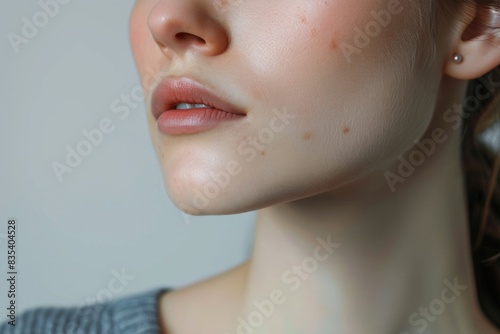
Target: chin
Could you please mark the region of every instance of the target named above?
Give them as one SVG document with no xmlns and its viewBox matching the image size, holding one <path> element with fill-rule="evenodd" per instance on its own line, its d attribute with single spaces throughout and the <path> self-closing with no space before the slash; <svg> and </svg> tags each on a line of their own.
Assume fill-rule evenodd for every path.
<svg viewBox="0 0 500 334">
<path fill-rule="evenodd" d="M 344 198 L 359 190 L 368 178 L 362 178 L 356 173 L 349 174 L 343 173 L 331 173 L 329 177 L 322 178 L 315 178 L 308 180 L 301 179 L 296 175 L 292 176 L 284 175 L 279 179 L 269 172 L 261 175 L 256 174 L 255 170 L 250 173 L 242 173 L 237 177 L 229 178 L 226 173 L 221 173 L 215 177 L 213 173 L 206 173 L 199 170 L 191 170 L 183 169 L 182 173 L 164 172 L 164 186 L 171 200 L 178 209 L 188 214 L 197 216 L 208 215 L 228 215 L 249 212 L 280 204 L 296 201 L 323 194 L 327 195 L 331 198 Z"/>
<path fill-rule="evenodd" d="M 243 213 L 252 211 L 272 205 L 272 201 L 264 196 L 256 196 L 256 189 L 250 192 L 246 189 L 250 188 L 244 185 L 242 180 L 236 181 L 222 176 L 218 179 L 214 180 L 210 178 L 207 182 L 201 181 L 206 179 L 201 178 L 197 178 L 193 175 L 176 176 L 170 175 L 164 175 L 164 186 L 171 200 L 178 209 L 188 214 L 197 216 L 208 215 L 227 215 Z"/>
</svg>

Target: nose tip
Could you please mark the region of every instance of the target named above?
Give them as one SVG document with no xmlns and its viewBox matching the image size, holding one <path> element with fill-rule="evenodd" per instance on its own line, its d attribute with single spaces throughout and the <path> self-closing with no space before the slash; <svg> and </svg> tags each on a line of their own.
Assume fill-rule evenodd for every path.
<svg viewBox="0 0 500 334">
<path fill-rule="evenodd" d="M 194 8 L 195 4 L 187 0 L 170 0 L 166 1 L 160 0 L 153 8 L 148 17 L 148 26 L 153 38 L 165 54 L 172 51 L 179 55 L 190 51 L 209 56 L 214 56 L 223 53 L 227 48 L 229 44 L 229 39 L 225 29 L 217 20 L 206 11 L 201 8 Z"/>
</svg>

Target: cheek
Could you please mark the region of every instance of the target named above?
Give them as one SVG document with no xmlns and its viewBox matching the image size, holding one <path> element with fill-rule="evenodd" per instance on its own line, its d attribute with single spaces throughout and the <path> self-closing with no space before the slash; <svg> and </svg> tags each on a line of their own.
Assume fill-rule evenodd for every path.
<svg viewBox="0 0 500 334">
<path fill-rule="evenodd" d="M 145 11 L 144 7 L 140 2 L 136 2 L 131 12 L 129 20 L 129 38 L 133 53 L 135 58 L 140 52 L 140 42 L 144 34 L 144 30 L 143 26 L 145 25 Z"/>
<path fill-rule="evenodd" d="M 130 16 L 129 23 L 129 38 L 132 52 L 137 69 L 141 78 L 142 78 L 147 74 L 145 69 L 151 57 L 151 53 L 155 50 L 156 47 L 147 24 L 147 19 L 153 4 L 149 1 L 143 1 L 139 0 L 135 4 Z"/>
<path fill-rule="evenodd" d="M 388 3 L 395 0 L 366 1 L 362 0 L 325 0 L 327 1 L 294 2 L 300 4 L 286 6 L 278 0 L 278 5 L 267 5 L 268 8 L 259 8 L 260 16 L 243 17 L 236 30 L 241 32 L 241 38 L 235 37 L 236 49 L 242 50 L 243 63 L 248 64 L 249 69 L 262 84 L 260 96 L 275 97 L 279 96 L 279 90 L 288 95 L 292 90 L 297 97 L 304 89 L 303 84 L 307 82 L 313 91 L 320 87 L 333 78 L 338 82 L 344 81 L 353 84 L 357 81 L 366 80 L 366 73 L 371 73 L 382 64 L 387 63 L 387 57 L 391 44 L 395 43 L 394 31 L 402 28 L 401 14 L 391 15 L 390 24 L 381 28 L 378 35 L 371 37 L 366 47 L 358 48 L 352 56 L 354 62 L 350 63 L 347 56 L 350 50 L 345 50 L 348 45 L 356 46 L 356 32 L 358 28 L 364 30 L 368 23 L 374 20 L 372 12 L 387 12 Z M 248 34 L 248 26 L 251 26 L 252 34 Z M 270 88 L 278 88 L 271 93 Z M 275 14 L 279 10 L 280 15 Z"/>
<path fill-rule="evenodd" d="M 341 45 L 354 44 L 357 28 L 365 30 L 371 21 L 375 20 L 373 13 L 388 13 L 389 17 L 382 27 L 371 36 L 366 49 L 379 43 L 381 35 L 389 35 L 400 25 L 394 17 L 402 15 L 390 13 L 388 7 L 390 3 L 397 3 L 400 11 L 403 5 L 397 0 L 375 0 L 369 1 L 355 0 L 298 1 L 294 2 L 289 0 L 290 4 L 285 4 L 279 1 L 275 4 L 262 5 L 258 10 L 258 14 L 250 14 L 242 17 L 238 29 L 242 33 L 235 38 L 236 43 L 241 42 L 237 47 L 244 49 L 249 56 L 256 59 L 255 66 L 272 71 L 276 67 L 296 61 L 303 65 L 313 63 L 307 57 L 330 59 L 337 57 L 341 57 L 345 64 L 346 59 Z M 252 34 L 248 34 L 248 27 L 251 27 Z"/>
<path fill-rule="evenodd" d="M 371 159 L 390 156 L 407 148 L 422 131 L 430 115 L 417 112 L 421 109 L 410 102 L 422 98 L 413 91 L 421 91 L 425 85 L 414 86 L 417 77 L 410 79 L 406 74 L 413 69 L 411 61 L 416 52 L 417 40 L 415 33 L 412 41 L 405 40 L 406 50 L 397 47 L 402 38 L 410 29 L 405 16 L 416 14 L 406 10 L 407 3 L 392 0 L 376 1 L 352 0 L 339 1 L 312 1 L 299 7 L 293 6 L 280 16 L 272 20 L 271 15 L 260 18 L 264 26 L 257 27 L 245 46 L 253 71 L 261 82 L 261 95 L 265 97 L 262 110 L 267 110 L 264 104 L 280 107 L 285 106 L 298 116 L 297 127 L 288 129 L 295 143 L 301 141 L 294 149 L 306 156 L 312 151 L 309 143 L 321 144 L 314 147 L 325 152 L 323 161 L 331 158 L 327 165 L 339 167 L 339 155 L 343 162 L 361 166 Z M 369 43 L 354 55 L 350 64 L 342 47 L 348 44 L 356 47 L 356 31 L 366 31 L 377 20 L 373 13 L 385 15 L 385 26 L 379 25 L 379 32 L 369 36 Z M 401 142 L 401 132 L 409 137 L 408 142 Z M 322 161 L 315 161 L 315 166 L 319 166 Z M 389 11 L 392 3 L 393 13 Z"/>
</svg>

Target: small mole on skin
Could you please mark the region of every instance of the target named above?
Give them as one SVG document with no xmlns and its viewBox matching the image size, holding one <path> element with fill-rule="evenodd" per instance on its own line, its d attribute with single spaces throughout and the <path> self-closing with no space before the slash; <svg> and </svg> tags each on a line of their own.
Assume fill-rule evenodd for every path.
<svg viewBox="0 0 500 334">
<path fill-rule="evenodd" d="M 229 5 L 228 0 L 218 0 L 218 5 L 222 8 L 220 9 L 227 10 Z"/>
<path fill-rule="evenodd" d="M 304 24 L 304 22 L 305 24 L 307 20 L 306 16 L 302 15 L 300 15 L 300 22 Z"/>
<path fill-rule="evenodd" d="M 310 132 L 306 132 L 303 137 L 305 139 L 303 140 L 307 140 L 311 139 L 312 135 Z"/>
<path fill-rule="evenodd" d="M 266 154 L 265 150 L 264 152 L 263 150 L 261 153 L 261 156 L 265 156 Z"/>
<path fill-rule="evenodd" d="M 344 134 L 348 134 L 350 132 L 350 128 L 348 127 L 344 127 L 342 130 L 342 131 Z"/>
<path fill-rule="evenodd" d="M 337 47 L 337 43 L 335 39 L 336 38 L 332 38 L 330 41 L 330 49 L 334 50 L 337 49 L 338 45 Z"/>
</svg>

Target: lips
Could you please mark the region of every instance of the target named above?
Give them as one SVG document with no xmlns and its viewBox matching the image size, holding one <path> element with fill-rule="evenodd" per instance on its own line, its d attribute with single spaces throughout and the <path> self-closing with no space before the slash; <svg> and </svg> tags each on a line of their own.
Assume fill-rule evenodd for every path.
<svg viewBox="0 0 500 334">
<path fill-rule="evenodd" d="M 238 115 L 246 115 L 241 109 L 227 102 L 217 94 L 196 81 L 185 77 L 179 78 L 167 78 L 160 82 L 152 94 L 151 105 L 153 115 L 157 121 L 161 114 L 170 110 L 183 111 L 181 110 L 176 110 L 176 105 L 181 103 L 196 104 L 204 104 L 220 111 Z"/>
</svg>

